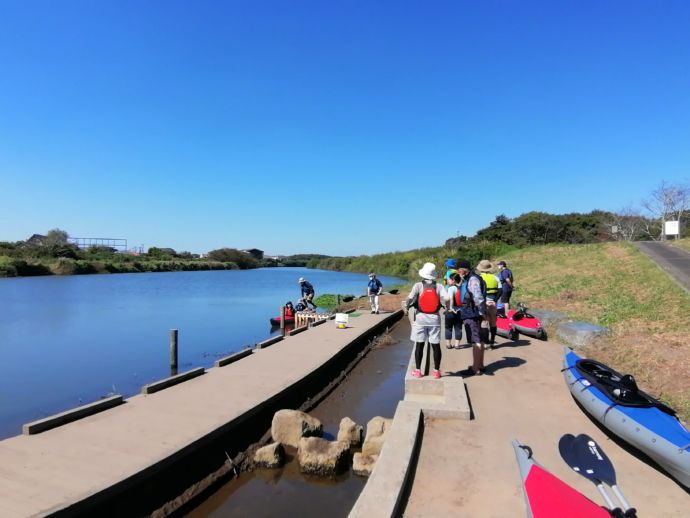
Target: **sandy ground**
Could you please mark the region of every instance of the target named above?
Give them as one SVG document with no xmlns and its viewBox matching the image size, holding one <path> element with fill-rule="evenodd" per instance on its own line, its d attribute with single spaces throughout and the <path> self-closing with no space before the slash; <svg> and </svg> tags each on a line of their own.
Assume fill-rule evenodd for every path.
<svg viewBox="0 0 690 518">
<path fill-rule="evenodd" d="M 618 484 L 640 517 L 671 517 L 688 516 L 690 512 L 690 495 L 682 487 L 613 442 L 578 408 L 565 385 L 561 372 L 562 347 L 555 342 L 522 340 L 513 344 L 504 340 L 501 348 L 485 353 L 488 375 L 466 378 L 466 383 L 474 416 L 473 421 L 441 420 L 426 420 L 422 446 L 409 498 L 404 511 L 405 516 L 525 517 L 525 506 L 521 481 L 511 442 L 513 438 L 532 447 L 536 460 L 547 469 L 598 504 L 604 503 L 593 484 L 572 471 L 560 457 L 557 445 L 561 435 L 586 433 L 594 438 L 611 459 L 616 469 Z M 444 350 L 441 368 L 445 375 L 456 375 L 467 367 L 471 359 L 471 349 Z"/>
</svg>

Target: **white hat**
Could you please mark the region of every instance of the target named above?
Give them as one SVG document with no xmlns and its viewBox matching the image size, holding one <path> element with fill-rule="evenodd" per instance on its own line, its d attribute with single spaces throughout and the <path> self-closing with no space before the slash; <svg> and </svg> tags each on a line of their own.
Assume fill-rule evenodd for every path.
<svg viewBox="0 0 690 518">
<path fill-rule="evenodd" d="M 299 282 L 300 284 L 306 282 L 306 280 L 302 277 L 301 276 L 298 280 L 298 284 Z"/>
<path fill-rule="evenodd" d="M 419 275 L 424 279 L 432 280 L 437 277 L 435 265 L 432 263 L 428 262 L 418 271 Z"/>
</svg>

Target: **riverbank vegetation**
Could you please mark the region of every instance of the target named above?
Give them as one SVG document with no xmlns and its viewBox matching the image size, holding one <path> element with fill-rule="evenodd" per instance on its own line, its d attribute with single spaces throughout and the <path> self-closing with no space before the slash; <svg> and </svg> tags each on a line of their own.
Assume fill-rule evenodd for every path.
<svg viewBox="0 0 690 518">
<path fill-rule="evenodd" d="M 250 253 L 232 248 L 222 248 L 210 251 L 204 257 L 188 252 L 178 252 L 169 248 L 150 247 L 146 253 L 120 251 L 107 246 L 94 246 L 87 248 L 81 248 L 70 242 L 68 233 L 59 229 L 53 229 L 44 236 L 35 235 L 25 241 L 13 242 L 0 242 L 0 277 L 34 276 L 41 275 L 65 275 L 111 273 L 164 272 L 181 271 L 224 270 L 249 269 L 263 267 L 296 266 L 306 266 L 309 261 L 319 260 L 328 256 L 313 254 L 304 254 L 282 257 L 278 259 L 256 257 Z"/>
</svg>

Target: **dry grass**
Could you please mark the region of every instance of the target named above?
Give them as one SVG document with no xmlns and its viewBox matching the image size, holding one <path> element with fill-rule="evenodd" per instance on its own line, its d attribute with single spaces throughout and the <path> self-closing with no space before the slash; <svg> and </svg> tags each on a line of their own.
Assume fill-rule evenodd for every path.
<svg viewBox="0 0 690 518">
<path fill-rule="evenodd" d="M 506 258 L 515 274 L 517 289 L 513 296 L 515 302 L 521 301 L 534 308 L 560 311 L 575 319 L 592 322 L 609 327 L 612 331 L 612 337 L 597 343 L 586 352 L 589 356 L 609 364 L 620 371 L 632 373 L 643 387 L 675 408 L 686 422 L 690 421 L 690 345 L 687 338 L 690 309 L 690 297 L 671 279 L 629 243 L 607 243 L 592 245 L 548 246 L 517 251 Z"/>
<path fill-rule="evenodd" d="M 685 238 L 676 240 L 675 239 L 667 241 L 670 245 L 678 247 L 690 252 L 690 238 Z"/>
</svg>

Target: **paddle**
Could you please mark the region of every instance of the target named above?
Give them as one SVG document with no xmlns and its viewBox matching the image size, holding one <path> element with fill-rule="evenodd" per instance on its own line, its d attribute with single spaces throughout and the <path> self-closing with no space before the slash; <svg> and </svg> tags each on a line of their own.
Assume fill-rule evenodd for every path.
<svg viewBox="0 0 690 518">
<path fill-rule="evenodd" d="M 636 516 L 636 510 L 630 506 L 617 485 L 615 470 L 610 460 L 600 447 L 592 438 L 585 434 L 580 434 L 572 441 L 572 450 L 576 457 L 581 460 L 580 464 L 586 466 L 588 471 L 591 469 L 597 479 L 609 485 L 623 506 L 626 517 L 632 517 Z"/>
<path fill-rule="evenodd" d="M 615 507 L 610 497 L 606 491 L 600 479 L 596 478 L 585 466 L 576 451 L 573 447 L 576 439 L 572 434 L 566 434 L 558 441 L 559 452 L 564 461 L 576 472 L 593 482 L 606 502 L 612 516 L 621 517 L 625 516 L 620 508 Z"/>
</svg>

